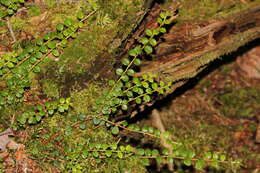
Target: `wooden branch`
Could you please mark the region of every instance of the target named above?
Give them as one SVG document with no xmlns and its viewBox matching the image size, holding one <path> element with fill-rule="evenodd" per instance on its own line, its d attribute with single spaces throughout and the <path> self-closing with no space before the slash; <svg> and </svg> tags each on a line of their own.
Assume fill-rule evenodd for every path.
<svg viewBox="0 0 260 173">
<path fill-rule="evenodd" d="M 161 79 L 168 80 L 176 82 L 186 80 L 195 76 L 211 62 L 225 54 L 231 53 L 247 43 L 260 37 L 260 5 L 258 5 L 247 9 L 236 14 L 221 20 L 211 20 L 202 22 L 198 24 L 187 24 L 172 28 L 168 34 L 163 37 L 164 42 L 159 45 L 156 50 L 153 61 L 147 62 L 141 67 L 141 72 L 136 75 L 138 76 L 148 72 L 159 73 Z"/>
</svg>

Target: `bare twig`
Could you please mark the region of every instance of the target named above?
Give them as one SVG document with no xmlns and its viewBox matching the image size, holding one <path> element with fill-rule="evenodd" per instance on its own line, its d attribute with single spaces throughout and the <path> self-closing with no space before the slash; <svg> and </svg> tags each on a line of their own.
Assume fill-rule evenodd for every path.
<svg viewBox="0 0 260 173">
<path fill-rule="evenodd" d="M 17 41 L 15 35 L 13 31 L 12 26 L 10 22 L 10 20 L 11 19 L 7 18 L 7 27 L 13 40 L 12 44 L 13 43 L 15 43 Z"/>
</svg>

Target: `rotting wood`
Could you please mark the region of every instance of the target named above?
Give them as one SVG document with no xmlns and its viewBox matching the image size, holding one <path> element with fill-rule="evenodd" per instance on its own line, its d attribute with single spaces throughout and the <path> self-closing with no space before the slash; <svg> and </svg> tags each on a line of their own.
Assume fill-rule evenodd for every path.
<svg viewBox="0 0 260 173">
<path fill-rule="evenodd" d="M 141 70 L 136 76 L 140 76 L 145 73 L 150 72 L 159 74 L 161 80 L 168 81 L 172 81 L 173 83 L 171 90 L 168 94 L 173 93 L 175 89 L 185 84 L 189 79 L 194 77 L 204 69 L 206 68 L 209 63 L 222 56 L 235 51 L 240 47 L 245 45 L 249 42 L 254 40 L 260 37 L 260 5 L 251 7 L 225 18 L 217 20 L 217 19 L 205 21 L 197 24 L 192 23 L 186 23 L 179 26 L 175 26 L 170 29 L 169 33 L 162 37 L 162 42 L 157 47 L 152 61 L 147 61 L 142 65 Z M 159 6 L 155 5 L 150 11 L 146 19 L 142 23 L 137 31 L 125 46 L 126 50 L 133 46 L 135 41 L 142 37 L 142 34 L 145 28 L 155 28 L 156 20 L 161 10 Z M 151 103 L 139 106 L 134 104 L 129 110 L 132 118 L 147 108 L 151 106 L 158 100 L 162 99 L 165 96 L 155 96 Z M 179 4 L 173 3 L 172 7 L 173 13 Z M 115 118 L 118 120 L 124 118 L 130 115 L 122 115 Z"/>
<path fill-rule="evenodd" d="M 155 60 L 142 66 L 142 71 L 136 75 L 139 76 L 148 72 L 160 73 L 161 78 L 165 77 L 175 81 L 180 80 L 184 77 L 187 78 L 193 77 L 198 74 L 195 71 L 222 55 L 224 55 L 236 50 L 247 43 L 260 37 L 260 5 L 254 7 L 250 8 L 228 18 L 221 20 L 207 21 L 198 25 L 192 25 L 188 26 L 186 25 L 178 27 L 173 27 L 168 34 L 163 37 L 164 41 L 157 47 L 156 51 Z M 190 76 L 189 73 L 193 73 L 194 71 L 196 74 Z"/>
</svg>

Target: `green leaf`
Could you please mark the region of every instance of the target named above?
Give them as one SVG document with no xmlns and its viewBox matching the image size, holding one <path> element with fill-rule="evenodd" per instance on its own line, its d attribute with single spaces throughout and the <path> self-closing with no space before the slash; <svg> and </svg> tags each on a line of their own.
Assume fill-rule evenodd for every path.
<svg viewBox="0 0 260 173">
<path fill-rule="evenodd" d="M 65 103 L 65 98 L 60 98 L 59 101 L 62 105 L 63 104 Z"/>
<path fill-rule="evenodd" d="M 33 64 L 37 61 L 37 59 L 33 57 L 32 56 L 29 60 L 30 63 Z"/>
<path fill-rule="evenodd" d="M 110 150 L 106 150 L 105 154 L 107 157 L 111 157 L 112 155 L 112 151 Z"/>
<path fill-rule="evenodd" d="M 130 49 L 128 53 L 129 55 L 134 57 L 138 55 L 137 51 L 135 49 L 131 49 L 131 51 Z"/>
<path fill-rule="evenodd" d="M 137 154 L 141 156 L 143 156 L 145 154 L 145 150 L 142 148 L 141 148 L 137 150 Z"/>
<path fill-rule="evenodd" d="M 136 98 L 135 102 L 138 104 L 141 104 L 142 102 L 141 98 Z"/>
<path fill-rule="evenodd" d="M 154 35 L 158 35 L 160 33 L 158 28 L 156 29 L 154 29 L 153 33 Z"/>
<path fill-rule="evenodd" d="M 128 66 L 130 64 L 130 60 L 127 58 L 123 58 L 121 61 L 123 65 Z"/>
<path fill-rule="evenodd" d="M 210 162 L 210 165 L 213 167 L 218 168 L 219 166 L 219 162 L 217 161 L 214 161 Z"/>
<path fill-rule="evenodd" d="M 188 157 L 190 158 L 194 158 L 195 156 L 195 151 L 191 150 L 188 150 Z"/>
<path fill-rule="evenodd" d="M 64 27 L 64 25 L 62 24 L 58 24 L 57 23 L 56 28 L 58 31 L 63 31 Z"/>
<path fill-rule="evenodd" d="M 185 160 L 184 158 L 184 164 L 187 166 L 191 166 L 192 162 L 190 158 L 186 158 Z"/>
<path fill-rule="evenodd" d="M 125 151 L 125 147 L 121 145 L 120 148 L 119 146 L 120 151 L 124 152 Z"/>
<path fill-rule="evenodd" d="M 219 159 L 219 155 L 217 153 L 213 153 L 212 159 L 213 157 L 214 160 L 218 160 Z"/>
<path fill-rule="evenodd" d="M 33 117 L 29 117 L 28 122 L 30 124 L 35 124 L 37 122 L 35 117 L 31 116 Z"/>
<path fill-rule="evenodd" d="M 145 33 L 147 36 L 152 36 L 153 34 L 152 30 L 151 29 L 147 29 L 146 28 Z"/>
<path fill-rule="evenodd" d="M 38 73 L 41 71 L 40 67 L 39 66 L 35 66 L 33 69 L 33 72 Z"/>
<path fill-rule="evenodd" d="M 44 35 L 43 39 L 47 41 L 50 39 L 50 34 L 48 33 Z"/>
<path fill-rule="evenodd" d="M 112 134 L 117 135 L 119 132 L 119 128 L 116 126 L 114 126 L 111 130 Z"/>
<path fill-rule="evenodd" d="M 158 156 L 157 158 L 156 156 L 156 161 L 158 165 L 159 163 L 159 165 L 163 162 L 163 158 Z"/>
<path fill-rule="evenodd" d="M 98 151 L 94 151 L 95 152 L 92 152 L 93 155 L 96 159 L 99 155 L 99 152 Z"/>
<path fill-rule="evenodd" d="M 14 66 L 15 65 L 11 62 L 8 62 L 7 65 L 8 68 L 13 68 Z"/>
<path fill-rule="evenodd" d="M 70 33 L 68 30 L 65 30 L 61 33 L 66 37 L 68 37 Z"/>
<path fill-rule="evenodd" d="M 162 151 L 162 154 L 166 156 L 170 154 L 170 153 L 169 149 L 164 148 Z"/>
<path fill-rule="evenodd" d="M 43 44 L 43 40 L 41 39 L 36 39 L 36 44 L 40 46 Z"/>
<path fill-rule="evenodd" d="M 144 157 L 142 164 L 145 166 L 149 166 L 150 164 L 150 163 L 149 159 L 145 158 Z"/>
<path fill-rule="evenodd" d="M 27 118 L 22 116 L 22 117 L 17 119 L 17 121 L 21 124 L 25 124 L 27 120 Z"/>
<path fill-rule="evenodd" d="M 148 82 L 142 81 L 141 83 L 144 88 L 149 88 L 149 86 Z"/>
<path fill-rule="evenodd" d="M 120 78 L 125 82 L 129 81 L 129 77 L 126 75 L 124 75 Z"/>
<path fill-rule="evenodd" d="M 64 25 L 68 27 L 72 25 L 72 20 L 70 19 L 66 19 L 64 23 Z"/>
<path fill-rule="evenodd" d="M 157 21 L 161 26 L 163 24 L 163 20 L 160 18 L 158 18 Z"/>
<path fill-rule="evenodd" d="M 133 147 L 131 145 L 127 145 L 125 148 L 126 151 L 129 152 L 133 151 Z"/>
<path fill-rule="evenodd" d="M 138 88 L 138 92 L 136 92 L 140 95 L 141 95 L 145 92 L 144 91 L 142 88 Z"/>
<path fill-rule="evenodd" d="M 156 156 L 159 155 L 159 151 L 157 149 L 153 149 L 152 152 L 152 156 Z"/>
<path fill-rule="evenodd" d="M 226 160 L 226 156 L 224 155 L 220 155 L 220 161 L 225 161 Z"/>
<path fill-rule="evenodd" d="M 52 49 L 52 54 L 56 57 L 58 57 L 60 54 L 58 50 L 59 49 L 54 49 L 53 51 Z"/>
<path fill-rule="evenodd" d="M 127 72 L 127 75 L 132 76 L 136 73 L 135 72 L 133 69 L 129 69 Z"/>
<path fill-rule="evenodd" d="M 119 68 L 117 69 L 116 70 L 116 74 L 120 76 L 122 75 L 124 71 L 122 70 L 124 69 Z"/>
<path fill-rule="evenodd" d="M 123 153 L 122 152 L 118 152 L 117 154 L 118 158 L 122 159 L 123 157 Z"/>
<path fill-rule="evenodd" d="M 195 169 L 196 169 L 200 170 L 204 168 L 205 164 L 205 161 L 201 159 L 200 159 L 196 161 L 195 165 Z"/>
<path fill-rule="evenodd" d="M 86 128 L 86 123 L 81 123 L 79 126 L 79 127 L 81 130 L 85 130 Z"/>
<path fill-rule="evenodd" d="M 161 134 L 160 130 L 156 129 L 155 128 L 154 133 L 156 136 L 160 136 Z"/>
<path fill-rule="evenodd" d="M 114 143 L 109 147 L 113 150 L 116 150 L 118 146 L 116 146 L 118 145 Z"/>
<path fill-rule="evenodd" d="M 147 74 L 143 74 L 142 77 L 145 81 L 146 80 L 148 79 L 148 75 Z"/>
<path fill-rule="evenodd" d="M 82 11 L 77 13 L 77 18 L 80 20 L 84 18 L 84 13 Z"/>
<path fill-rule="evenodd" d="M 68 104 L 70 103 L 71 99 L 69 96 L 68 99 L 67 97 L 65 102 Z"/>
<path fill-rule="evenodd" d="M 158 84 L 156 83 L 152 83 L 152 89 L 156 90 L 157 88 L 158 90 Z"/>
<path fill-rule="evenodd" d="M 115 85 L 115 81 L 113 80 L 109 80 L 108 82 L 109 86 L 111 86 Z"/>
<path fill-rule="evenodd" d="M 213 158 L 212 157 L 212 153 L 211 152 L 207 152 L 204 154 L 204 158 L 209 159 Z"/>
<path fill-rule="evenodd" d="M 165 82 L 161 81 L 160 81 L 159 85 L 160 83 L 160 87 L 164 87 L 165 86 Z"/>
<path fill-rule="evenodd" d="M 59 106 L 58 109 L 59 112 L 62 113 L 65 111 L 64 107 L 63 106 Z"/>
<path fill-rule="evenodd" d="M 131 91 L 127 91 L 126 95 L 131 98 L 132 96 L 133 98 L 133 92 Z"/>
<path fill-rule="evenodd" d="M 161 14 L 160 12 L 160 16 L 163 20 L 164 19 L 167 17 L 166 13 L 162 12 Z"/>
<path fill-rule="evenodd" d="M 78 24 L 79 28 L 82 28 L 84 26 L 83 22 L 79 22 Z"/>
<path fill-rule="evenodd" d="M 157 41 L 153 38 L 149 40 L 149 44 L 153 46 L 156 46 L 157 45 Z"/>
<path fill-rule="evenodd" d="M 93 120 L 94 125 L 99 125 L 101 121 L 101 119 L 94 117 Z"/>
<path fill-rule="evenodd" d="M 121 106 L 122 111 L 123 110 L 127 110 L 128 108 L 129 107 L 125 104 Z"/>
<path fill-rule="evenodd" d="M 137 66 L 141 65 L 141 60 L 138 58 L 137 57 L 134 61 L 134 64 Z"/>
<path fill-rule="evenodd" d="M 143 98 L 144 101 L 146 102 L 150 102 L 151 100 L 150 96 L 149 95 L 145 95 Z"/>
<path fill-rule="evenodd" d="M 86 115 L 81 113 L 79 116 L 79 120 L 82 121 L 84 121 L 86 117 Z"/>
<path fill-rule="evenodd" d="M 144 37 L 140 39 L 140 42 L 144 45 L 148 44 L 149 43 L 149 39 L 145 37 Z"/>
<path fill-rule="evenodd" d="M 84 150 L 81 155 L 83 159 L 86 159 L 88 157 L 89 153 L 89 151 L 85 150 Z"/>
<path fill-rule="evenodd" d="M 35 56 L 35 58 L 39 59 L 44 55 L 42 53 L 38 51 L 39 52 L 36 52 L 34 56 Z"/>
<path fill-rule="evenodd" d="M 148 54 L 151 54 L 153 52 L 153 48 L 150 46 L 148 45 L 144 47 L 144 51 Z"/>
<path fill-rule="evenodd" d="M 54 110 L 52 109 L 50 110 L 48 110 L 48 114 L 50 115 L 54 114 Z"/>
<path fill-rule="evenodd" d="M 160 29 L 161 34 L 162 33 L 166 33 L 167 32 L 166 28 L 162 27 Z"/>
<path fill-rule="evenodd" d="M 44 45 L 40 47 L 40 51 L 43 53 L 47 53 L 48 52 L 48 48 Z"/>
<path fill-rule="evenodd" d="M 168 19 L 166 20 L 165 21 L 166 26 L 167 25 L 171 23 L 171 21 L 172 20 Z"/>
<path fill-rule="evenodd" d="M 47 44 L 47 46 L 51 49 L 55 48 L 56 47 L 56 43 L 53 41 L 49 41 Z"/>
<path fill-rule="evenodd" d="M 145 155 L 147 156 L 151 156 L 152 155 L 152 151 L 148 148 L 146 149 L 145 150 Z"/>
<path fill-rule="evenodd" d="M 141 54 L 142 53 L 142 49 L 141 46 L 136 46 L 134 49 L 137 55 Z"/>
<path fill-rule="evenodd" d="M 142 128 L 142 132 L 143 132 L 147 133 L 149 130 L 148 126 L 143 126 Z"/>
<path fill-rule="evenodd" d="M 62 47 L 66 47 L 68 41 L 65 39 L 63 39 L 60 43 Z"/>
</svg>

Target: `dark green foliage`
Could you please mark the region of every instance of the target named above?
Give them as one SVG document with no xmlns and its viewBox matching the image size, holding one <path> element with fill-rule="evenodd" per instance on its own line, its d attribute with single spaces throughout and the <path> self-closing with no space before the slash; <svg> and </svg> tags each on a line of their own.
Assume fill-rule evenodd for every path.
<svg viewBox="0 0 260 173">
<path fill-rule="evenodd" d="M 0 19 L 2 19 L 7 16 L 13 15 L 18 9 L 25 1 L 26 0 L 1 0 L 0 3 Z"/>
<path fill-rule="evenodd" d="M 31 108 L 28 108 L 30 111 L 25 112 L 17 118 L 18 125 L 23 126 L 25 126 L 27 123 L 31 125 L 39 123 L 42 119 L 44 117 L 46 117 L 55 114 L 56 112 L 61 113 L 63 113 L 68 110 L 71 105 L 70 100 L 70 98 L 62 98 L 58 100 L 51 102 L 47 102 L 43 105 L 38 104 L 37 106 Z"/>
<path fill-rule="evenodd" d="M 22 102 L 25 89 L 30 87 L 31 80 L 29 77 L 29 73 L 38 73 L 41 71 L 40 66 L 43 60 L 49 57 L 50 52 L 53 56 L 57 57 L 60 55 L 60 51 L 65 47 L 69 38 L 72 38 L 75 33 L 79 29 L 82 24 L 82 20 L 79 19 L 82 18 L 83 14 L 81 11 L 78 15 L 78 20 L 75 21 L 68 19 L 65 20 L 64 24 L 57 24 L 56 29 L 58 30 L 55 32 L 51 32 L 44 35 L 43 38 L 38 38 L 33 41 L 31 45 L 29 45 L 20 53 L 13 52 L 9 52 L 5 54 L 0 57 L 0 77 L 6 84 L 8 87 L 0 92 L 0 99 L 1 103 L 0 105 L 0 109 L 6 105 L 10 105 L 18 102 Z M 0 2 L 6 5 L 12 3 L 7 0 Z M 30 119 L 30 124 L 34 124 L 36 119 Z M 62 112 L 63 108 L 59 108 L 60 112 Z M 22 119 L 21 122 L 25 122 Z M 38 120 L 40 119 L 38 115 Z"/>
</svg>

